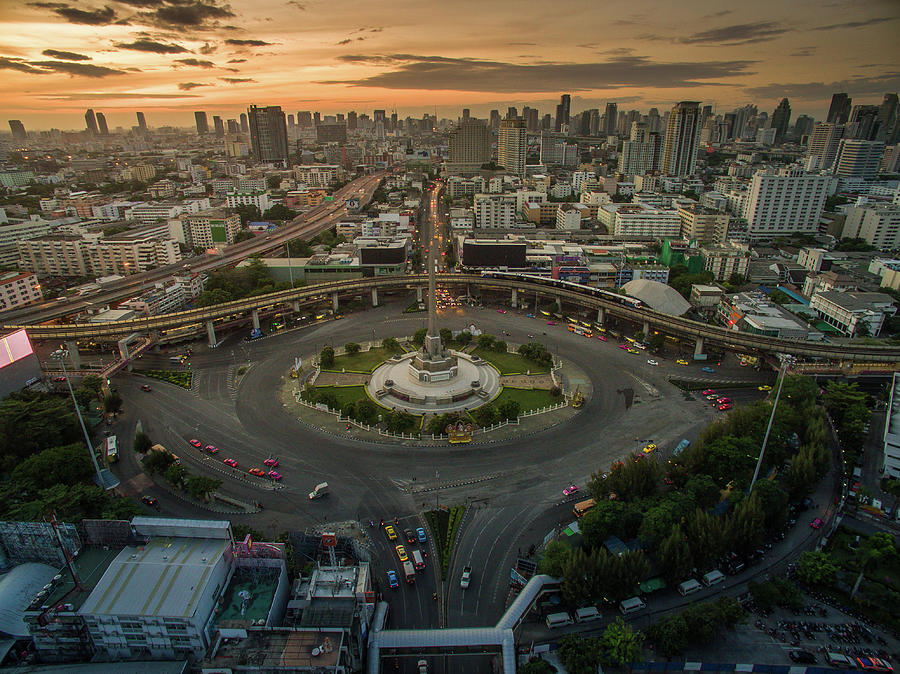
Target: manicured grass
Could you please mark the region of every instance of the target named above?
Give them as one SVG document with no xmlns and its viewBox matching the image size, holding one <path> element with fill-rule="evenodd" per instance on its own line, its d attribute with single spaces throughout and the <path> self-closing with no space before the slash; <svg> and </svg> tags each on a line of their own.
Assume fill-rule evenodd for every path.
<svg viewBox="0 0 900 674">
<path fill-rule="evenodd" d="M 546 389 L 530 389 L 510 387 L 502 387 L 501 393 L 498 396 L 492 403 L 495 407 L 508 400 L 514 400 L 518 402 L 520 406 L 520 412 L 525 412 L 546 407 L 564 401 L 562 396 L 552 396 L 550 391 Z"/>
<path fill-rule="evenodd" d="M 465 511 L 464 506 L 454 506 L 446 510 L 440 509 L 425 512 L 425 518 L 431 530 L 431 534 L 439 556 L 441 579 L 446 576 L 454 542 Z"/>
<path fill-rule="evenodd" d="M 343 368 L 351 372 L 359 372 L 370 373 L 380 364 L 394 355 L 391 351 L 379 347 L 366 351 L 362 351 L 353 355 L 345 354 L 335 357 L 334 366 L 326 371 L 341 372 Z"/>
<path fill-rule="evenodd" d="M 135 373 L 168 382 L 182 387 L 187 389 L 191 389 L 192 375 L 192 371 L 149 370 L 134 370 Z"/>
<path fill-rule="evenodd" d="M 533 374 L 549 373 L 549 366 L 534 362 L 514 353 L 510 353 L 498 352 L 481 348 L 476 348 L 472 353 L 484 359 L 496 367 L 501 375 L 520 374 L 524 374 L 529 371 Z"/>
<path fill-rule="evenodd" d="M 360 385 L 354 386 L 320 386 L 314 387 L 315 391 L 321 394 L 328 393 L 332 393 L 336 398 L 340 407 L 350 403 L 354 403 L 359 400 L 367 398 L 364 386 Z"/>
</svg>

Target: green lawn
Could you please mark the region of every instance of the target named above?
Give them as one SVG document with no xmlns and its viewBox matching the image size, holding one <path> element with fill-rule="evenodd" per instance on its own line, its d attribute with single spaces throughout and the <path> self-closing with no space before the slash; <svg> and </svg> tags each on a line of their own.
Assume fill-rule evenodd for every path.
<svg viewBox="0 0 900 674">
<path fill-rule="evenodd" d="M 379 347 L 368 351 L 361 351 L 354 355 L 347 354 L 336 356 L 334 366 L 327 370 L 339 372 L 343 369 L 354 372 L 363 372 L 367 373 L 371 372 L 379 365 L 393 355 L 392 352 Z"/>
<path fill-rule="evenodd" d="M 549 366 L 536 363 L 514 353 L 497 352 L 481 348 L 476 348 L 472 353 L 484 359 L 496 367 L 501 375 L 516 374 L 524 374 L 529 370 L 532 374 L 549 373 Z"/>
<path fill-rule="evenodd" d="M 528 389 L 508 387 L 503 387 L 500 394 L 492 403 L 495 407 L 498 406 L 507 400 L 514 400 L 520 403 L 520 412 L 526 412 L 531 410 L 538 409 L 564 401 L 562 396 L 553 397 L 547 389 Z"/>
<path fill-rule="evenodd" d="M 355 386 L 320 386 L 314 387 L 317 392 L 322 393 L 330 393 L 334 394 L 338 402 L 341 407 L 348 403 L 354 403 L 359 400 L 367 398 L 365 387 L 361 385 Z"/>
</svg>

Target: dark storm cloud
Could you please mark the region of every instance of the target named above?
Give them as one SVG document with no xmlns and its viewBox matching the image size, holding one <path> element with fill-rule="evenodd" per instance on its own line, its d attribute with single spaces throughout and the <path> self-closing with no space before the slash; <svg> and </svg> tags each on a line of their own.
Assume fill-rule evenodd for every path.
<svg viewBox="0 0 900 674">
<path fill-rule="evenodd" d="M 783 27 L 773 22 L 758 22 L 746 24 L 737 24 L 699 32 L 685 38 L 681 38 L 677 41 L 686 44 L 722 44 L 739 45 L 775 39 L 779 36 L 792 31 L 794 29 Z"/>
<path fill-rule="evenodd" d="M 169 99 L 198 98 L 201 96 L 194 94 L 170 94 L 148 93 L 127 93 L 104 92 L 100 93 L 49 94 L 40 94 L 35 97 L 46 100 L 63 100 L 67 101 L 90 100 L 140 99 Z"/>
<path fill-rule="evenodd" d="M 185 65 L 190 66 L 205 68 L 212 68 L 216 66 L 212 61 L 204 60 L 193 58 L 186 58 L 184 59 L 176 59 L 175 62 Z"/>
<path fill-rule="evenodd" d="M 247 59 L 241 58 L 234 58 L 236 59 L 231 59 L 227 61 L 227 63 L 232 64 L 239 63 L 243 63 L 247 62 Z"/>
<path fill-rule="evenodd" d="M 851 95 L 856 95 L 860 96 L 869 95 L 875 96 L 880 95 L 885 91 L 895 91 L 900 90 L 900 71 L 895 71 L 872 77 L 856 77 L 852 79 L 830 82 L 784 83 L 773 83 L 766 85 L 747 88 L 748 93 L 758 98 L 777 98 L 783 96 L 788 96 L 792 99 L 807 100 L 821 100 L 829 98 L 836 91 L 844 91 Z"/>
<path fill-rule="evenodd" d="M 275 44 L 260 40 L 252 39 L 226 39 L 225 42 L 226 44 L 234 46 L 269 46 Z"/>
<path fill-rule="evenodd" d="M 893 16 L 895 17 L 884 17 L 872 18 L 867 20 L 847 22 L 816 27 L 812 30 L 821 31 L 826 31 L 838 29 L 851 29 L 869 26 L 891 21 L 899 17 Z"/>
<path fill-rule="evenodd" d="M 189 2 L 174 2 L 170 0 L 166 5 L 159 7 L 155 11 L 142 15 L 157 25 L 175 30 L 206 29 L 216 27 L 219 19 L 230 18 L 235 16 L 228 5 L 219 5 L 215 2 L 205 2 L 201 1 Z"/>
<path fill-rule="evenodd" d="M 118 3 L 137 8 L 149 8 L 162 6 L 165 2 L 165 0 L 114 0 Z"/>
<path fill-rule="evenodd" d="M 218 79 L 230 84 L 235 84 L 252 82 L 256 82 L 256 80 L 252 78 L 238 78 L 222 77 Z"/>
<path fill-rule="evenodd" d="M 13 70 L 33 74 L 47 74 L 48 71 L 38 69 L 19 59 L 4 57 L 0 57 L 0 70 Z"/>
<path fill-rule="evenodd" d="M 188 82 L 183 83 L 179 83 L 178 86 L 179 90 L 186 91 L 191 90 L 195 88 L 202 87 L 212 86 L 212 84 L 206 83 Z"/>
<path fill-rule="evenodd" d="M 199 53 L 204 55 L 208 55 L 214 53 L 218 49 L 217 45 L 209 43 L 205 43 L 203 46 L 198 49 Z"/>
<path fill-rule="evenodd" d="M 28 4 L 33 7 L 44 9 L 49 9 L 55 14 L 65 19 L 71 23 L 91 25 L 108 25 L 114 23 L 117 18 L 115 11 L 112 7 L 105 6 L 101 9 L 92 9 L 86 10 L 71 6 L 67 3 L 59 2 L 33 2 Z"/>
<path fill-rule="evenodd" d="M 343 45 L 349 44 L 353 42 L 353 40 L 349 38 L 347 38 L 337 42 L 336 45 L 340 46 Z"/>
<path fill-rule="evenodd" d="M 186 53 L 188 49 L 176 44 L 167 44 L 147 39 L 142 39 L 129 43 L 116 43 L 115 46 L 122 49 L 163 54 Z"/>
<path fill-rule="evenodd" d="M 108 76 L 125 74 L 125 71 L 97 65 L 59 61 L 43 61 L 39 62 L 30 62 L 31 65 L 44 69 L 50 72 L 57 72 L 64 73 L 74 76 L 79 76 L 93 78 L 103 78 Z"/>
<path fill-rule="evenodd" d="M 53 49 L 47 49 L 42 52 L 43 55 L 59 60 L 80 61 L 91 60 L 90 56 L 72 52 L 55 50 Z"/>
<path fill-rule="evenodd" d="M 731 78 L 751 74 L 748 69 L 755 62 L 746 60 L 735 61 L 687 62 L 659 63 L 640 56 L 623 56 L 600 63 L 576 63 L 518 64 L 462 58 L 395 54 L 391 55 L 341 55 L 337 59 L 346 63 L 385 66 L 388 71 L 356 80 L 333 80 L 316 82 L 326 84 L 346 84 L 355 86 L 410 89 L 500 92 L 547 92 L 563 90 L 575 91 L 640 86 L 663 88 L 722 85 L 717 78 Z"/>
</svg>

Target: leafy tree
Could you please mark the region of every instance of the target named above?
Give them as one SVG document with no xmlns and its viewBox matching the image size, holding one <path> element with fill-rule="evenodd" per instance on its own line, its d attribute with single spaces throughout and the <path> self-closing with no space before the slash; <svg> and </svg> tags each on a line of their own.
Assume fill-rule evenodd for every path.
<svg viewBox="0 0 900 674">
<path fill-rule="evenodd" d="M 378 418 L 379 410 L 378 406 L 368 398 L 359 400 L 355 403 L 353 417 L 359 421 L 367 425 L 372 425 L 376 423 Z"/>
<path fill-rule="evenodd" d="M 456 338 L 456 342 L 461 346 L 466 346 L 471 342 L 473 337 L 471 333 L 467 330 L 463 330 L 458 334 Z"/>
<path fill-rule="evenodd" d="M 604 659 L 607 663 L 618 666 L 638 661 L 641 655 L 644 636 L 640 631 L 636 631 L 619 616 L 615 621 L 607 626 L 601 638 L 604 650 Z"/>
<path fill-rule="evenodd" d="M 671 532 L 660 544 L 658 552 L 659 565 L 664 576 L 671 586 L 682 581 L 689 576 L 694 566 L 690 545 L 680 525 L 671 528 Z"/>
<path fill-rule="evenodd" d="M 345 352 L 349 355 L 356 355 L 362 349 L 359 343 L 353 342 L 349 342 L 344 345 Z"/>
<path fill-rule="evenodd" d="M 689 543 L 694 564 L 698 568 L 710 568 L 713 564 L 713 560 L 717 559 L 725 550 L 725 533 L 722 519 L 708 512 L 698 509 L 686 520 L 684 531 Z"/>
<path fill-rule="evenodd" d="M 271 175 L 266 178 L 266 183 L 268 188 L 275 190 L 279 189 L 281 184 L 282 179 L 281 176 L 275 175 Z"/>
<path fill-rule="evenodd" d="M 185 467 L 178 463 L 172 463 L 165 471 L 164 475 L 165 479 L 173 485 L 180 488 L 184 486 L 184 482 L 187 475 L 187 471 Z"/>
<path fill-rule="evenodd" d="M 122 398 L 117 392 L 110 392 L 104 399 L 104 408 L 107 413 L 113 413 L 120 410 L 123 402 Z"/>
<path fill-rule="evenodd" d="M 414 333 L 412 339 L 413 344 L 418 348 L 421 348 L 424 344 L 425 338 L 427 334 L 427 328 L 421 328 Z"/>
<path fill-rule="evenodd" d="M 782 305 L 790 303 L 794 301 L 788 294 L 778 289 L 774 289 L 769 295 L 769 300 L 777 304 Z"/>
<path fill-rule="evenodd" d="M 776 482 L 769 480 L 757 480 L 750 498 L 757 500 L 763 513 L 763 525 L 767 530 L 774 531 L 782 528 L 786 520 L 788 512 L 789 496 Z"/>
<path fill-rule="evenodd" d="M 581 518 L 579 525 L 583 535 L 585 544 L 591 548 L 599 548 L 610 535 L 625 537 L 625 526 L 628 507 L 624 502 L 605 500 L 598 502 L 592 509 Z"/>
<path fill-rule="evenodd" d="M 497 407 L 501 419 L 508 420 L 513 420 L 517 419 L 520 413 L 521 406 L 518 401 L 510 399 L 503 402 Z"/>
<path fill-rule="evenodd" d="M 552 355 L 543 344 L 536 342 L 530 342 L 521 346 L 516 350 L 520 355 L 529 360 L 542 364 L 548 365 L 552 364 Z"/>
<path fill-rule="evenodd" d="M 204 476 L 189 476 L 185 482 L 185 486 L 190 496 L 196 500 L 205 501 L 209 495 L 220 487 L 222 483 L 221 479 Z"/>
<path fill-rule="evenodd" d="M 694 500 L 698 507 L 706 509 L 713 507 L 720 499 L 720 491 L 718 486 L 715 482 L 709 475 L 699 474 L 689 478 L 684 488 L 685 492 Z"/>
<path fill-rule="evenodd" d="M 751 498 L 743 501 L 736 507 L 726 522 L 726 539 L 730 548 L 745 553 L 757 548 L 761 541 L 763 530 L 764 514 L 758 500 Z"/>
<path fill-rule="evenodd" d="M 572 548 L 561 541 L 553 540 L 546 545 L 543 555 L 539 563 L 540 572 L 554 577 L 559 578 L 563 576 L 564 569 L 572 554 Z"/>
<path fill-rule="evenodd" d="M 494 343 L 496 338 L 492 335 L 486 334 L 482 334 L 477 337 L 476 341 L 479 348 L 488 349 L 492 347 Z"/>
<path fill-rule="evenodd" d="M 235 299 L 231 293 L 226 290 L 218 288 L 204 290 L 195 305 L 198 308 L 202 308 L 219 304 L 231 301 Z"/>
<path fill-rule="evenodd" d="M 499 353 L 503 353 L 507 352 L 508 348 L 506 341 L 497 339 L 499 340 L 495 340 L 491 346 L 491 350 Z"/>
<path fill-rule="evenodd" d="M 27 501 L 23 500 L 9 506 L 6 515 L 8 519 L 23 521 L 37 521 L 54 512 L 60 521 L 79 521 L 86 518 L 100 518 L 108 502 L 108 497 L 102 488 L 82 483 L 72 485 L 58 484 L 40 490 L 35 494 L 36 498 Z"/>
<path fill-rule="evenodd" d="M 311 244 L 307 241 L 300 239 L 294 239 L 289 242 L 288 247 L 288 251 L 291 256 L 304 258 L 312 256 L 314 252 Z"/>
<path fill-rule="evenodd" d="M 603 645 L 600 639 L 585 638 L 575 635 L 565 635 L 559 641 L 558 654 L 562 663 L 570 674 L 596 674 L 597 669 L 601 662 Z"/>
<path fill-rule="evenodd" d="M 656 462 L 647 460 L 633 460 L 637 457 L 630 457 L 624 461 L 613 465 L 605 480 L 594 474 L 590 484 L 591 494 L 599 501 L 607 498 L 614 494 L 617 500 L 631 501 L 650 496 L 656 493 L 662 480 L 662 469 Z"/>
<path fill-rule="evenodd" d="M 262 217 L 266 220 L 289 221 L 294 219 L 298 212 L 281 204 L 275 204 L 264 213 Z"/>
<path fill-rule="evenodd" d="M 805 582 L 811 585 L 830 585 L 836 580 L 838 568 L 830 554 L 819 550 L 815 551 L 806 551 L 802 552 L 797 564 L 797 572 L 799 577 Z"/>
<path fill-rule="evenodd" d="M 96 394 L 102 390 L 103 380 L 99 375 L 87 375 L 82 379 L 81 388 L 84 388 Z"/>
<path fill-rule="evenodd" d="M 243 241 L 251 240 L 255 238 L 255 234 L 249 230 L 243 229 L 234 236 L 233 243 L 239 243 Z"/>
<path fill-rule="evenodd" d="M 125 520 L 130 520 L 134 517 L 143 514 L 143 510 L 138 502 L 131 498 L 123 497 L 111 497 L 104 508 L 102 514 L 102 519 Z"/>
<path fill-rule="evenodd" d="M 174 458 L 169 452 L 150 452 L 144 459 L 144 468 L 149 474 L 165 473 L 169 466 L 174 464 Z"/>
<path fill-rule="evenodd" d="M 453 340 L 451 330 L 442 327 L 439 331 L 439 335 L 441 339 L 442 344 L 446 346 L 448 344 Z"/>
<path fill-rule="evenodd" d="M 14 482 L 31 490 L 47 488 L 57 484 L 73 485 L 80 482 L 89 482 L 95 473 L 87 450 L 83 444 L 72 444 L 64 446 L 49 448 L 27 458 L 12 471 L 12 478 Z"/>
<path fill-rule="evenodd" d="M 387 430 L 394 433 L 405 433 L 414 429 L 416 422 L 416 418 L 411 414 L 405 411 L 392 410 L 384 416 L 384 425 Z"/>
<path fill-rule="evenodd" d="M 500 420 L 500 415 L 496 407 L 492 403 L 488 403 L 470 412 L 471 415 L 480 426 L 490 426 L 496 423 Z"/>
<path fill-rule="evenodd" d="M 335 362 L 335 358 L 334 349 L 330 346 L 326 346 L 321 350 L 319 358 L 322 369 L 327 369 L 333 367 Z"/>
<path fill-rule="evenodd" d="M 71 402 L 68 398 L 35 392 L 22 392 L 11 394 L 0 402 L 0 471 L 9 473 L 25 458 L 46 448 L 62 446 L 81 442 L 81 432 Z"/>
<path fill-rule="evenodd" d="M 258 207 L 250 204 L 239 205 L 231 209 L 240 216 L 241 224 L 242 228 L 246 228 L 248 222 L 261 220 L 262 216 Z"/>
<path fill-rule="evenodd" d="M 458 413 L 453 412 L 434 416 L 428 422 L 426 426 L 426 432 L 435 435 L 441 435 L 445 433 L 448 425 L 452 423 L 456 423 L 460 417 Z"/>
<path fill-rule="evenodd" d="M 690 632 L 687 622 L 681 614 L 670 614 L 663 617 L 651 627 L 648 633 L 658 651 L 667 656 L 672 656 L 680 654 L 690 645 Z"/>
<path fill-rule="evenodd" d="M 540 659 L 536 659 L 519 666 L 518 669 L 519 674 L 554 674 L 558 670 L 547 661 Z"/>
<path fill-rule="evenodd" d="M 665 341 L 665 335 L 659 332 L 655 332 L 651 334 L 649 341 L 649 350 L 655 353 L 660 353 L 664 349 Z"/>
<path fill-rule="evenodd" d="M 689 497 L 673 492 L 645 510 L 639 532 L 640 539 L 655 546 L 672 531 L 673 527 L 684 520 L 694 507 L 694 503 Z"/>
<path fill-rule="evenodd" d="M 388 351 L 395 353 L 402 351 L 398 340 L 392 337 L 382 339 L 381 347 Z"/>
<path fill-rule="evenodd" d="M 134 435 L 133 450 L 141 454 L 145 454 L 149 451 L 153 444 L 151 439 L 145 432 L 139 432 Z"/>
<path fill-rule="evenodd" d="M 897 557 L 897 549 L 891 533 L 881 531 L 869 536 L 860 547 L 856 557 L 861 571 L 850 594 L 851 599 L 855 596 L 866 573 L 870 572 L 880 560 Z"/>
</svg>

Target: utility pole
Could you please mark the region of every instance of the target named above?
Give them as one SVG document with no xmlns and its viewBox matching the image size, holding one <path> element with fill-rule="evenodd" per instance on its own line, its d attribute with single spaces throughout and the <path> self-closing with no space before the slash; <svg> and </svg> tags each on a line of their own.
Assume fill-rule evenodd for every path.
<svg viewBox="0 0 900 674">
<path fill-rule="evenodd" d="M 776 394 L 766 431 L 754 473 L 753 477 L 748 490 L 748 494 L 752 493 L 753 487 L 758 477 L 763 460 L 765 451 L 777 409 L 777 407 L 790 359 L 785 357 L 781 368 L 779 385 Z"/>
</svg>

